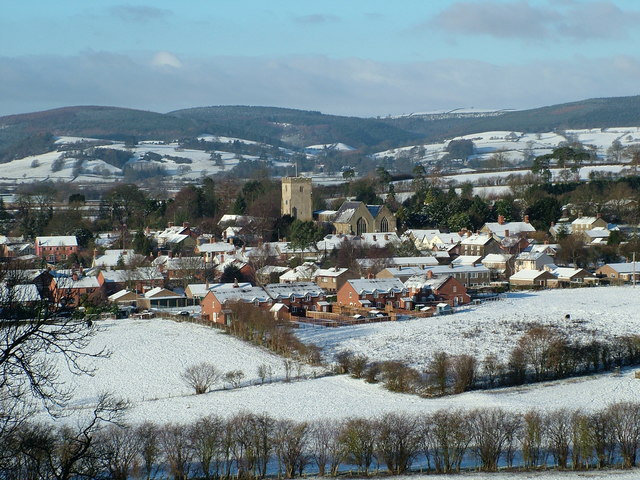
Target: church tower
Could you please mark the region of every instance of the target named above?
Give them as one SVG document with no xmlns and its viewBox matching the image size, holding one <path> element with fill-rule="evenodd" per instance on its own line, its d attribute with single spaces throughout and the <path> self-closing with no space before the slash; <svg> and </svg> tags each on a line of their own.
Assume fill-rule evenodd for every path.
<svg viewBox="0 0 640 480">
<path fill-rule="evenodd" d="M 282 177 L 282 192 L 281 215 L 289 215 L 295 219 L 303 221 L 308 221 L 312 220 L 312 182 L 311 178 L 301 177 Z"/>
</svg>

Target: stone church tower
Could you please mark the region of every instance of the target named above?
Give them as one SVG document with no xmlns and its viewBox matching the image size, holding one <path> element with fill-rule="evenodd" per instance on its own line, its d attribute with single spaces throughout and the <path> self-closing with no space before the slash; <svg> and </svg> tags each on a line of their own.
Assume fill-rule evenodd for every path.
<svg viewBox="0 0 640 480">
<path fill-rule="evenodd" d="M 294 218 L 303 221 L 308 221 L 312 220 L 312 182 L 311 178 L 301 177 L 282 177 L 282 192 L 281 215 L 289 215 Z"/>
</svg>

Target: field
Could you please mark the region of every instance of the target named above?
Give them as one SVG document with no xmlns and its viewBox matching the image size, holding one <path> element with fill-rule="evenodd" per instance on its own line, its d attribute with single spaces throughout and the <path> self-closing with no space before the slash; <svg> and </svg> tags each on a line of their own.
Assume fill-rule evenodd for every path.
<svg viewBox="0 0 640 480">
<path fill-rule="evenodd" d="M 109 391 L 132 402 L 127 419 L 135 423 L 147 420 L 159 422 L 188 422 L 210 413 L 230 416 L 241 411 L 266 412 L 275 417 L 299 420 L 361 416 L 373 417 L 392 411 L 427 412 L 445 408 L 473 408 L 493 406 L 521 412 L 531 409 L 581 408 L 589 410 L 602 408 L 613 402 L 640 399 L 640 381 L 635 378 L 632 370 L 625 370 L 619 375 L 610 373 L 514 388 L 469 392 L 461 395 L 430 399 L 389 392 L 378 384 L 374 385 L 345 376 L 324 376 L 324 370 L 304 367 L 298 380 L 285 383 L 283 361 L 279 357 L 207 327 L 154 319 L 107 321 L 90 346 L 95 351 L 105 347 L 113 351 L 110 358 L 95 361 L 95 377 L 78 377 L 64 373 L 62 379 L 76 390 L 71 405 L 75 415 L 82 415 L 100 392 Z M 315 341 L 324 346 L 327 357 L 343 347 L 356 348 L 372 358 L 384 359 L 405 357 L 418 366 L 425 362 L 433 351 L 488 353 L 504 354 L 527 323 L 562 323 L 565 313 L 570 313 L 574 321 L 562 327 L 576 334 L 607 336 L 637 331 L 640 315 L 638 291 L 630 287 L 608 287 L 565 291 L 550 291 L 512 297 L 464 311 L 451 316 L 420 320 L 333 329 L 306 329 L 299 333 L 307 341 Z M 207 360 L 224 372 L 239 369 L 245 373 L 241 388 L 227 389 L 219 382 L 210 393 L 196 396 L 180 377 L 185 366 Z M 274 372 L 271 383 L 260 384 L 256 369 L 263 364 L 271 366 Z"/>
</svg>

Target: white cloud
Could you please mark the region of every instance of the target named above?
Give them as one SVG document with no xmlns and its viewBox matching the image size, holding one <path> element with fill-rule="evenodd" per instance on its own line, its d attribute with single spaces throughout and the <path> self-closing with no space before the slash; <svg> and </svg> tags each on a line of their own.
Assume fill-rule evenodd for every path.
<svg viewBox="0 0 640 480">
<path fill-rule="evenodd" d="M 182 61 L 173 54 L 169 52 L 165 51 L 161 51 L 156 53 L 153 57 L 151 61 L 151 65 L 160 67 L 164 67 L 166 66 L 176 68 L 182 68 Z"/>
<path fill-rule="evenodd" d="M 145 59 L 107 53 L 87 52 L 75 57 L 40 57 L 0 58 L 0 87 L 5 99 L 0 105 L 0 115 L 28 112 L 69 105 L 112 105 L 164 112 L 185 107 L 228 104 L 267 105 L 317 110 L 335 114 L 370 116 L 462 107 L 505 108 L 526 108 L 596 97 L 634 95 L 638 93 L 637 80 L 640 76 L 640 61 L 634 57 L 612 57 L 596 59 L 577 58 L 561 61 L 542 61 L 530 64 L 500 66 L 473 60 L 449 60 L 407 63 L 386 63 L 354 58 L 337 60 L 321 56 L 303 56 L 280 58 L 219 57 L 204 59 L 189 58 L 182 62 L 170 54 L 157 55 L 160 65 L 173 68 L 161 68 Z"/>
<path fill-rule="evenodd" d="M 483 2 L 459 1 L 451 4 L 421 27 L 435 27 L 456 35 L 483 35 L 499 38 L 519 38 L 531 40 L 562 39 L 580 40 L 612 38 L 624 38 L 630 30 L 635 29 L 640 19 L 640 12 L 636 10 L 624 10 L 610 1 L 557 1 L 544 4 L 527 0 L 509 1 L 488 0 Z"/>
</svg>

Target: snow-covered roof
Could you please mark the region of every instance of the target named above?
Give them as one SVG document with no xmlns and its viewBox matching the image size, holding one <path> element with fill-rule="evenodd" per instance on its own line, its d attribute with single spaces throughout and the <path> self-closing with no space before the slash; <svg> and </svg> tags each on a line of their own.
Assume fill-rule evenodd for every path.
<svg viewBox="0 0 640 480">
<path fill-rule="evenodd" d="M 108 299 L 111 302 L 115 302 L 119 299 L 133 292 L 127 289 L 123 289 L 109 296 Z"/>
<path fill-rule="evenodd" d="M 198 246 L 197 248 L 200 253 L 227 253 L 234 252 L 236 248 L 232 243 L 224 242 L 215 242 L 211 243 L 205 243 Z"/>
<path fill-rule="evenodd" d="M 121 283 L 129 281 L 158 280 L 162 280 L 164 277 L 157 267 L 141 267 L 133 270 L 116 270 L 102 271 L 105 282 L 110 282 Z"/>
<path fill-rule="evenodd" d="M 61 277 L 56 280 L 57 288 L 68 289 L 91 288 L 99 288 L 100 284 L 95 276 L 84 276 L 75 280 L 71 277 Z"/>
<path fill-rule="evenodd" d="M 316 265 L 310 262 L 305 262 L 305 263 L 283 274 L 279 278 L 280 282 L 292 282 L 304 280 L 310 280 L 318 268 Z"/>
<path fill-rule="evenodd" d="M 398 244 L 401 242 L 399 236 L 394 232 L 385 232 L 383 233 L 364 233 L 360 235 L 361 240 L 365 245 L 370 246 L 376 246 L 383 247 L 389 244 Z"/>
<path fill-rule="evenodd" d="M 583 225 L 587 226 L 592 224 L 598 220 L 598 217 L 592 216 L 585 216 L 583 217 L 579 217 L 575 219 L 572 223 L 572 225 Z"/>
<path fill-rule="evenodd" d="M 521 252 L 521 253 L 517 255 L 516 260 L 521 261 L 535 261 L 549 257 L 546 252 Z"/>
<path fill-rule="evenodd" d="M 40 294 L 35 284 L 19 284 L 9 288 L 5 285 L 0 285 L 0 302 L 8 302 L 12 301 L 17 302 L 36 302 L 41 300 Z"/>
<path fill-rule="evenodd" d="M 241 301 L 247 303 L 252 303 L 256 301 L 263 303 L 272 300 L 262 287 L 253 286 L 255 287 L 237 288 L 218 290 L 212 292 L 221 304 L 231 301 Z"/>
<path fill-rule="evenodd" d="M 333 268 L 325 269 L 320 269 L 316 270 L 313 276 L 316 277 L 337 277 L 349 270 L 347 268 L 343 268 L 331 267 Z"/>
<path fill-rule="evenodd" d="M 487 264 L 504 263 L 509 261 L 513 256 L 514 255 L 508 254 L 487 254 L 483 259 L 481 263 L 486 265 Z"/>
<path fill-rule="evenodd" d="M 193 297 L 203 298 L 210 291 L 216 291 L 235 288 L 244 288 L 251 287 L 251 283 L 247 282 L 241 282 L 237 284 L 233 283 L 212 283 L 188 284 L 187 287 L 191 293 Z"/>
<path fill-rule="evenodd" d="M 77 240 L 76 236 L 36 236 L 36 242 L 42 247 L 69 247 L 78 246 Z"/>
<path fill-rule="evenodd" d="M 182 295 L 167 289 L 160 287 L 156 287 L 144 293 L 144 298 L 152 298 L 156 299 L 169 298 L 182 297 Z"/>
<path fill-rule="evenodd" d="M 457 265 L 472 265 L 476 264 L 481 263 L 482 257 L 483 256 L 465 255 L 460 255 L 451 262 L 452 264 Z"/>
<path fill-rule="evenodd" d="M 117 249 L 107 249 L 103 255 L 96 257 L 93 263 L 93 267 L 116 267 L 121 258 L 124 264 L 128 264 L 137 259 L 143 259 L 144 255 L 136 254 L 133 250 Z"/>
<path fill-rule="evenodd" d="M 549 272 L 529 269 L 523 269 L 513 274 L 510 278 L 510 280 L 534 280 L 538 279 L 542 275 L 547 275 L 545 276 L 553 275 Z"/>
<path fill-rule="evenodd" d="M 620 273 L 624 274 L 626 273 L 630 274 L 634 272 L 640 273 L 640 262 L 623 262 L 619 263 L 609 263 L 605 265 L 609 267 L 620 274 Z"/>
<path fill-rule="evenodd" d="M 307 296 L 317 297 L 326 295 L 326 292 L 315 283 L 313 282 L 294 282 L 292 283 L 279 283 L 269 284 L 264 287 L 269 296 L 275 300 L 294 297 L 297 298 L 303 298 Z"/>
<path fill-rule="evenodd" d="M 422 289 L 429 286 L 433 290 L 437 290 L 452 276 L 448 275 L 436 276 L 429 278 L 428 275 L 423 273 L 411 277 L 404 283 L 406 288 L 413 289 Z"/>
<path fill-rule="evenodd" d="M 484 225 L 492 233 L 500 237 L 506 236 L 506 232 L 508 231 L 510 235 L 529 232 L 536 232 L 535 228 L 528 222 L 508 222 L 504 223 L 494 222 L 488 222 Z"/>
<path fill-rule="evenodd" d="M 481 246 L 487 244 L 493 237 L 487 234 L 472 234 L 471 236 L 465 237 L 461 240 L 461 245 L 479 245 Z"/>
<path fill-rule="evenodd" d="M 590 277 L 594 276 L 582 268 L 558 267 L 551 272 L 560 279 L 569 279 L 577 275 Z"/>
<path fill-rule="evenodd" d="M 401 293 L 407 291 L 403 284 L 398 278 L 377 278 L 375 279 L 356 279 L 348 280 L 349 283 L 359 295 L 365 294 L 382 293 Z"/>
<path fill-rule="evenodd" d="M 334 223 L 350 223 L 352 218 L 356 211 L 364 202 L 344 202 L 339 209 L 336 214 L 334 221 Z"/>
</svg>

